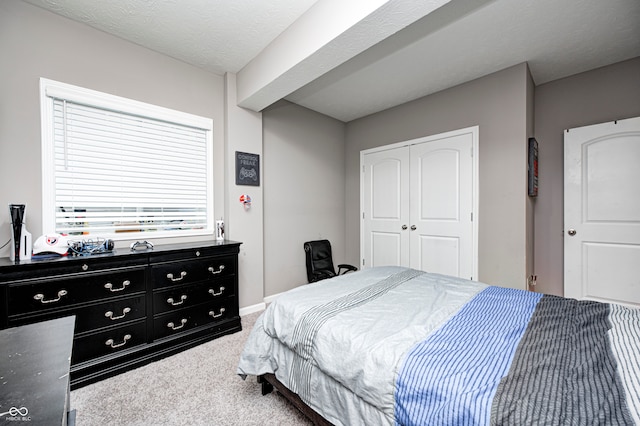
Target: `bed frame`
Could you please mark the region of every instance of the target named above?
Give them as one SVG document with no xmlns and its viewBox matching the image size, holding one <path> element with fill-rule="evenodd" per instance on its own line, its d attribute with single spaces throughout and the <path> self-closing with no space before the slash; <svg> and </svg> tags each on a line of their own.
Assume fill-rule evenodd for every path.
<svg viewBox="0 0 640 426">
<path fill-rule="evenodd" d="M 312 421 L 315 426 L 334 426 L 299 398 L 297 394 L 291 391 L 276 378 L 274 374 L 266 373 L 257 377 L 257 381 L 261 384 L 262 390 L 262 395 L 266 395 L 272 392 L 274 388 L 290 402 L 301 412 Z"/>
</svg>

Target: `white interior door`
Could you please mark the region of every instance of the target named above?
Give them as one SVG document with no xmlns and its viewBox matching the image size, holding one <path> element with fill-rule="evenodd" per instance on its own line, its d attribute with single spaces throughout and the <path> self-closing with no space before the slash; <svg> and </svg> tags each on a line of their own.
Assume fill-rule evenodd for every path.
<svg viewBox="0 0 640 426">
<path fill-rule="evenodd" d="M 363 194 L 362 200 L 363 204 L 362 209 L 363 220 L 362 233 L 362 267 L 368 267 L 392 265 L 409 266 L 409 234 L 406 230 L 409 222 L 409 150 L 407 146 L 369 153 L 363 156 L 363 181 L 361 187 Z"/>
<path fill-rule="evenodd" d="M 410 267 L 417 269 L 471 279 L 473 275 L 473 228 L 472 224 L 473 198 L 473 171 L 472 152 L 473 134 L 463 133 L 411 146 L 411 179 L 410 200 L 411 224 Z"/>
<path fill-rule="evenodd" d="M 564 225 L 565 229 L 564 260 L 564 289 L 566 297 L 581 298 L 640 306 L 640 118 L 624 120 L 567 130 L 564 136 L 564 198 Z"/>
</svg>

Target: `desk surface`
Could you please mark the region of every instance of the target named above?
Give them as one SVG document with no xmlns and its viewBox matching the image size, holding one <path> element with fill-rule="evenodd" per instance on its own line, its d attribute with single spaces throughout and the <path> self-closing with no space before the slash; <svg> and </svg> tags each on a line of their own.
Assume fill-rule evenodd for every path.
<svg viewBox="0 0 640 426">
<path fill-rule="evenodd" d="M 68 406 L 70 361 L 72 349 L 75 317 L 71 316 L 23 326 L 0 330 L 0 425 L 10 424 L 15 426 L 20 424 L 39 425 L 60 425 L 66 422 Z"/>
</svg>

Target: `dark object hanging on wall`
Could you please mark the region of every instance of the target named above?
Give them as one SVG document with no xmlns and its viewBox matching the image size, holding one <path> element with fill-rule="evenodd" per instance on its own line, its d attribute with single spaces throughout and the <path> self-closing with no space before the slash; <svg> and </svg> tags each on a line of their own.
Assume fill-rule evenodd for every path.
<svg viewBox="0 0 640 426">
<path fill-rule="evenodd" d="M 258 154 L 254 154 L 236 151 L 235 156 L 236 185 L 260 186 L 260 157 Z"/>
<path fill-rule="evenodd" d="M 529 138 L 528 141 L 528 195 L 531 197 L 536 197 L 538 194 L 538 144 L 535 138 Z"/>
</svg>

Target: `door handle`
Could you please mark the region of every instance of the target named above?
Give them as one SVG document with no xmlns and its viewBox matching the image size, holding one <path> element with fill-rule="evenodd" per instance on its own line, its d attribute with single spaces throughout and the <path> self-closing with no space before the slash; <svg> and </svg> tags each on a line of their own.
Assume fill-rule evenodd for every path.
<svg viewBox="0 0 640 426">
<path fill-rule="evenodd" d="M 575 229 L 570 229 L 569 228 L 568 233 L 571 236 L 575 236 L 576 234 L 577 233 Z"/>
<path fill-rule="evenodd" d="M 418 228 L 414 225 L 412 225 L 411 228 L 412 231 L 416 230 Z"/>
<path fill-rule="evenodd" d="M 408 228 L 407 225 L 402 225 L 402 230 L 406 230 Z"/>
</svg>

